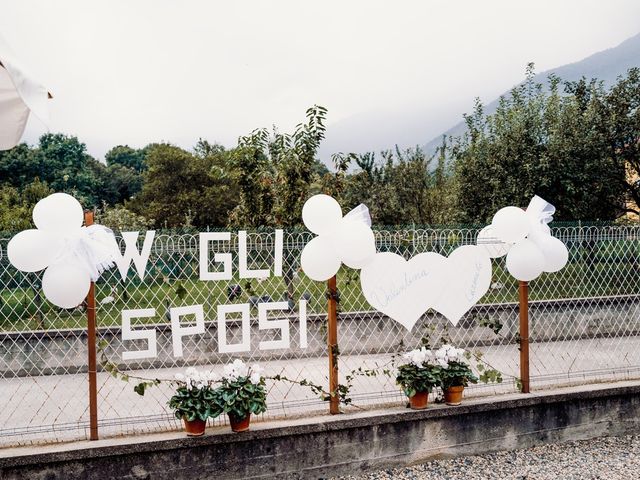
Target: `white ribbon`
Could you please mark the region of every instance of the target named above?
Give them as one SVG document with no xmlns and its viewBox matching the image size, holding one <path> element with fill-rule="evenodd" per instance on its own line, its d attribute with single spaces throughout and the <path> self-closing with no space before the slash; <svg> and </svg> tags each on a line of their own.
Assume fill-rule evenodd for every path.
<svg viewBox="0 0 640 480">
<path fill-rule="evenodd" d="M 65 243 L 54 263 L 67 262 L 73 262 L 82 265 L 87 271 L 94 282 L 98 280 L 100 276 L 105 270 L 114 266 L 117 255 L 120 253 L 118 245 L 112 230 L 102 225 L 93 225 L 86 227 L 82 227 L 76 231 L 69 235 L 65 235 L 64 240 Z"/>
<path fill-rule="evenodd" d="M 360 204 L 345 215 L 344 218 L 353 221 L 358 221 L 363 223 L 370 227 L 371 227 L 372 223 L 371 217 L 367 206 L 363 204 Z"/>
<path fill-rule="evenodd" d="M 535 195 L 531 200 L 526 210 L 526 214 L 529 219 L 533 233 L 538 232 L 550 235 L 551 231 L 548 225 L 553 219 L 553 216 L 556 210 L 554 206 L 540 197 Z"/>
</svg>

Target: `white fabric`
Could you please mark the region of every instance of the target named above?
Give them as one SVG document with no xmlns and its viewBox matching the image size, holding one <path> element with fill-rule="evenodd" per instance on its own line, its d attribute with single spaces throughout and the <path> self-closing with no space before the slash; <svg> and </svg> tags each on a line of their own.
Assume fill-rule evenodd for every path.
<svg viewBox="0 0 640 480">
<path fill-rule="evenodd" d="M 48 93 L 46 88 L 31 78 L 16 58 L 4 40 L 0 37 L 0 91 L 0 150 L 7 150 L 17 145 L 24 131 L 30 110 L 46 125 L 49 119 L 47 102 L 48 98 Z"/>
<path fill-rule="evenodd" d="M 19 141 L 25 129 L 29 114 L 29 110 L 17 92 L 6 69 L 0 66 L 0 150 L 6 150 L 14 147 Z"/>
<path fill-rule="evenodd" d="M 82 265 L 86 269 L 90 276 L 92 281 L 97 281 L 102 273 L 113 266 L 120 250 L 112 230 L 104 226 L 95 224 L 87 227 L 82 227 L 71 234 L 66 235 L 64 239 L 66 243 L 59 256 L 52 264 L 70 262 Z"/>
<path fill-rule="evenodd" d="M 372 223 L 369 211 L 367 206 L 363 204 L 360 204 L 345 215 L 344 218 L 347 219 L 361 222 L 370 227 L 371 227 Z"/>
<path fill-rule="evenodd" d="M 550 229 L 548 225 L 552 220 L 556 210 L 554 206 L 540 197 L 535 195 L 531 200 L 526 210 L 526 214 L 529 218 L 532 227 L 542 233 L 550 235 Z"/>
</svg>

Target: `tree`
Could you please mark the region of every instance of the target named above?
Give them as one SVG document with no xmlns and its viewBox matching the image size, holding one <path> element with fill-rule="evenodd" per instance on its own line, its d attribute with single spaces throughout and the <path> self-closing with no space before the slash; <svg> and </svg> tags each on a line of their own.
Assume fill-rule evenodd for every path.
<svg viewBox="0 0 640 480">
<path fill-rule="evenodd" d="M 0 184 L 5 185 L 9 185 L 21 189 L 42 174 L 42 167 L 40 163 L 40 159 L 36 157 L 34 150 L 30 148 L 27 144 L 22 143 L 12 149 L 4 151 L 0 151 Z"/>
<path fill-rule="evenodd" d="M 122 203 L 135 195 L 141 189 L 142 177 L 137 171 L 118 162 L 111 162 L 107 167 L 86 153 L 86 146 L 75 137 L 58 134 L 45 134 L 39 140 L 39 144 L 33 149 L 24 143 L 6 152 L 0 152 L 0 184 L 13 186 L 20 191 L 36 179 L 42 180 L 55 191 L 73 194 L 86 207 L 96 207 L 105 202 L 111 205 Z"/>
<path fill-rule="evenodd" d="M 428 156 L 419 147 L 403 150 L 397 148 L 381 152 L 382 161 L 378 162 L 374 153 L 356 156 L 355 161 L 359 169 L 347 176 L 343 204 L 348 210 L 360 203 L 365 203 L 369 208 L 373 221 L 378 224 L 394 225 L 411 223 L 419 225 L 445 223 L 451 220 L 452 214 L 451 186 L 452 178 L 447 169 L 447 165 L 443 154 Z M 437 164 L 434 168 L 433 162 L 437 157 Z"/>
<path fill-rule="evenodd" d="M 274 129 L 272 135 L 265 129 L 254 130 L 250 135 L 240 138 L 234 156 L 234 164 L 238 172 L 240 192 L 240 200 L 238 205 L 233 211 L 230 218 L 231 223 L 238 225 L 264 225 L 291 226 L 300 224 L 302 207 L 309 195 L 311 185 L 317 178 L 318 165 L 316 154 L 325 134 L 324 123 L 327 111 L 324 107 L 315 105 L 306 111 L 307 122 L 297 125 L 293 134 L 283 134 Z"/>
<path fill-rule="evenodd" d="M 120 145 L 115 147 L 114 147 L 105 154 L 105 159 L 107 166 L 120 165 L 131 169 L 141 174 L 147 167 L 145 159 L 146 153 L 145 149 L 134 149 L 126 145 Z"/>
<path fill-rule="evenodd" d="M 606 93 L 601 84 L 584 80 L 574 83 L 566 83 L 564 96 L 559 93 L 560 79 L 550 76 L 550 93 L 545 93 L 543 86 L 534 81 L 533 65 L 528 65 L 526 82 L 512 90 L 509 96 L 501 98 L 495 114 L 486 115 L 482 105 L 478 101 L 473 114 L 465 116 L 467 130 L 464 135 L 454 140 L 450 151 L 454 162 L 460 220 L 467 222 L 488 222 L 499 208 L 509 205 L 525 206 L 535 193 L 558 207 L 556 219 L 610 220 L 620 214 L 622 207 L 622 188 L 625 178 L 625 168 L 613 158 L 608 142 L 607 125 L 610 120 L 606 107 Z"/>
<path fill-rule="evenodd" d="M 124 206 L 118 205 L 111 207 L 105 204 L 102 208 L 97 210 L 95 222 L 117 231 L 143 231 L 148 229 L 153 225 L 154 221 L 137 214 L 126 208 Z"/>
<path fill-rule="evenodd" d="M 144 182 L 141 193 L 128 205 L 134 212 L 147 218 L 153 218 L 157 227 L 204 226 L 220 226 L 226 223 L 228 212 L 235 197 L 233 190 L 234 180 L 226 168 L 228 153 L 223 149 L 219 149 L 204 156 L 196 155 L 170 144 L 155 144 L 149 148 L 146 157 L 147 169 L 143 174 Z"/>
<path fill-rule="evenodd" d="M 624 185 L 627 201 L 623 210 L 640 215 L 640 68 L 633 68 L 628 71 L 627 76 L 619 78 L 617 82 L 611 89 L 605 99 L 605 107 L 609 120 L 605 134 L 609 142 L 609 151 L 617 165 L 624 165 L 627 173 Z"/>
<path fill-rule="evenodd" d="M 6 184 L 0 187 L 0 231 L 9 231 L 14 232 L 33 228 L 32 219 L 32 214 L 33 208 L 38 201 L 54 192 L 47 184 L 36 179 L 31 183 L 26 185 L 21 191 L 14 187 Z"/>
<path fill-rule="evenodd" d="M 231 156 L 234 168 L 237 172 L 239 195 L 238 203 L 229 215 L 229 223 L 238 226 L 274 225 L 273 205 L 274 197 L 273 186 L 275 170 L 268 155 L 265 151 L 268 141 L 268 133 L 263 129 L 252 132 L 249 136 L 240 138 Z"/>
<path fill-rule="evenodd" d="M 345 199 L 344 195 L 348 184 L 348 172 L 350 165 L 359 157 L 354 153 L 347 153 L 340 152 L 332 155 L 331 159 L 335 169 L 335 173 L 331 173 L 326 166 L 322 163 L 322 169 L 316 167 L 316 174 L 320 177 L 319 190 L 326 194 L 336 198 L 341 205 L 345 205 Z"/>
<path fill-rule="evenodd" d="M 86 145 L 73 136 L 68 136 L 61 134 L 45 134 L 40 137 L 38 146 L 34 151 L 34 157 L 39 169 L 37 177 L 47 183 L 54 191 L 68 193 L 74 196 L 86 207 L 95 207 L 100 205 L 103 183 L 106 177 L 105 166 L 86 153 Z"/>
<path fill-rule="evenodd" d="M 103 168 L 99 167 L 101 180 L 98 194 L 99 196 L 98 200 L 109 205 L 123 204 L 130 200 L 142 190 L 143 182 L 143 175 L 134 170 L 121 164 L 115 163 Z"/>
<path fill-rule="evenodd" d="M 236 226 L 267 226 L 288 227 L 300 225 L 302 216 L 302 206 L 309 196 L 314 182 L 318 182 L 320 169 L 316 155 L 325 134 L 324 123 L 327 111 L 324 107 L 315 105 L 306 111 L 306 122 L 297 125 L 293 134 L 282 134 L 275 129 L 271 135 L 266 129 L 255 130 L 249 135 L 240 138 L 233 156 L 235 169 L 237 170 L 239 190 L 239 202 L 230 214 L 229 221 Z M 296 252 L 285 251 L 283 262 L 283 276 L 287 289 L 286 295 L 289 302 L 294 300 L 293 280 L 298 261 Z"/>
</svg>

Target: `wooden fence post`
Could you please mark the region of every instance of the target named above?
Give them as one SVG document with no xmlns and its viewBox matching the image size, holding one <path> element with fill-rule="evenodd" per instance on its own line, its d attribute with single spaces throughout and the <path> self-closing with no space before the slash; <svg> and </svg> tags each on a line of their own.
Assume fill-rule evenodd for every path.
<svg viewBox="0 0 640 480">
<path fill-rule="evenodd" d="M 87 328 L 88 369 L 89 381 L 89 401 L 90 423 L 90 440 L 98 440 L 97 390 L 97 362 L 96 339 L 96 314 L 95 285 L 92 281 L 86 298 L 88 327 Z M 94 222 L 94 215 L 92 211 L 85 211 L 84 216 L 85 226 L 91 226 Z"/>
<path fill-rule="evenodd" d="M 520 347 L 520 366 L 521 388 L 522 393 L 530 393 L 529 354 L 529 317 L 528 313 L 529 308 L 528 299 L 528 282 L 523 281 L 519 281 L 519 309 L 520 329 L 519 333 Z"/>
<path fill-rule="evenodd" d="M 328 343 L 329 365 L 329 387 L 331 395 L 330 400 L 330 414 L 340 414 L 338 390 L 338 357 L 339 353 L 337 335 L 337 281 L 335 275 L 327 281 L 328 291 L 328 335 L 327 339 Z"/>
</svg>

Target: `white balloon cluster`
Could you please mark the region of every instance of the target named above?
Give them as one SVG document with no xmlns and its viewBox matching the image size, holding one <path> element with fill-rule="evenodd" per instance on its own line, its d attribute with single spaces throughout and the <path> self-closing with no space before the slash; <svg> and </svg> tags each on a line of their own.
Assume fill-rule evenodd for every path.
<svg viewBox="0 0 640 480">
<path fill-rule="evenodd" d="M 120 251 L 111 230 L 99 225 L 83 227 L 83 209 L 76 199 L 66 193 L 55 193 L 37 202 L 33 212 L 33 219 L 36 229 L 31 229 L 20 232 L 11 239 L 7 247 L 7 255 L 12 265 L 19 270 L 26 272 L 35 272 L 45 269 L 42 279 L 42 289 L 47 299 L 57 306 L 64 308 L 75 308 L 86 298 L 91 282 L 97 280 L 102 272 L 113 265 L 115 255 Z"/>
<path fill-rule="evenodd" d="M 484 228 L 478 235 L 477 244 L 484 247 L 493 259 L 507 254 L 506 263 L 507 269 L 512 276 L 521 281 L 529 281 L 535 279 L 543 272 L 557 272 L 565 266 L 568 260 L 568 250 L 562 241 L 552 236 L 550 229 L 547 224 L 551 221 L 556 208 L 538 196 L 534 196 L 526 210 L 511 206 L 500 209 L 493 217 L 492 224 Z"/>
<path fill-rule="evenodd" d="M 337 273 L 342 263 L 354 269 L 361 269 L 376 253 L 374 233 L 371 229 L 371 221 L 366 206 L 360 205 L 343 217 L 341 208 L 337 201 L 328 195 L 320 194 L 309 198 L 303 207 L 302 218 L 305 225 L 311 232 L 317 235 L 304 248 L 301 255 L 301 263 L 302 269 L 309 278 L 318 281 L 323 281 L 327 280 Z"/>
<path fill-rule="evenodd" d="M 428 309 L 432 308 L 448 318 L 454 325 L 489 289 L 491 278 L 491 261 L 483 248 L 471 245 L 461 246 L 445 257 L 434 252 L 418 254 L 408 261 L 400 255 L 390 252 L 376 253 L 375 237 L 371 228 L 371 220 L 367 207 L 360 205 L 343 217 L 341 208 L 335 199 L 326 195 L 317 195 L 310 198 L 303 207 L 302 216 L 305 226 L 317 235 L 306 245 L 301 254 L 301 266 L 306 275 L 315 281 L 325 281 L 337 273 L 342 263 L 353 269 L 361 269 L 360 282 L 364 296 L 373 307 L 394 319 L 409 330 Z"/>
</svg>

